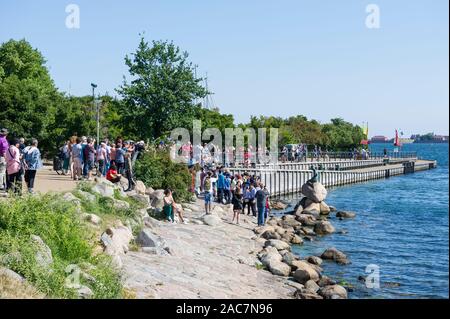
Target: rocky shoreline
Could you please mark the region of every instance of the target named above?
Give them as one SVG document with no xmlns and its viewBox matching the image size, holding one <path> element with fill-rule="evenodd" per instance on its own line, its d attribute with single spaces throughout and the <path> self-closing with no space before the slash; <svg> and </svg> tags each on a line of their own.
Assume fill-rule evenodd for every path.
<svg viewBox="0 0 450 319">
<path fill-rule="evenodd" d="M 198 199 L 190 203 L 177 204 L 183 211 L 188 223 L 170 223 L 163 221 L 161 214 L 163 203 L 163 190 L 154 190 L 139 182 L 134 192 L 122 193 L 120 188 L 101 178 L 91 185 L 90 190 L 64 194 L 62 198 L 76 206 L 82 219 L 98 230 L 97 252 L 110 255 L 114 266 L 121 275 L 123 284 L 128 298 L 201 298 L 286 299 L 290 298 L 309 299 L 347 298 L 347 290 L 324 274 L 322 260 L 330 260 L 340 264 L 350 263 L 344 253 L 330 247 L 319 256 L 310 256 L 301 259 L 291 252 L 291 245 L 301 245 L 306 241 L 335 232 L 334 226 L 326 219 L 335 209 L 324 202 L 326 191 L 320 184 L 309 185 L 312 192 L 304 191 L 305 196 L 296 207 L 295 214 L 269 218 L 265 226 L 257 227 L 255 217 L 242 215 L 240 225 L 231 223 L 233 206 L 214 204 L 211 215 L 204 215 L 203 201 Z M 98 196 L 113 201 L 113 207 L 129 208 L 128 201 L 116 198 L 117 192 L 142 204 L 143 208 L 125 220 L 111 220 L 106 228 L 101 229 L 105 224 L 99 216 L 81 210 L 81 200 L 92 201 Z M 68 288 L 77 290 L 79 298 L 91 298 L 93 292 L 86 284 Z M 353 218 L 354 214 L 347 212 L 335 212 L 342 218 Z M 81 274 L 88 276 L 88 271 Z"/>
</svg>

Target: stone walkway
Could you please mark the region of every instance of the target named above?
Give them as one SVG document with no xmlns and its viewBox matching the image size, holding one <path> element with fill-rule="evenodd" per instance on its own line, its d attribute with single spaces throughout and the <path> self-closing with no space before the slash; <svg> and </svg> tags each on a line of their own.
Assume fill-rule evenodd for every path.
<svg viewBox="0 0 450 319">
<path fill-rule="evenodd" d="M 252 230 L 256 225 L 253 217 L 243 217 L 240 226 L 231 224 L 232 212 L 226 211 L 221 214 L 222 222 L 216 227 L 191 223 L 204 214 L 200 208 L 185 214 L 192 222 L 188 224 L 171 224 L 161 222 L 158 227 L 153 228 L 152 232 L 162 237 L 171 249 L 172 255 L 152 255 L 142 252 L 129 252 L 123 257 L 125 286 L 136 293 L 138 298 L 247 298 L 291 298 L 296 289 L 284 278 L 275 276 L 265 270 L 259 270 L 254 266 L 257 260 L 256 253 L 261 250 L 262 243 L 251 239 L 255 236 Z"/>
</svg>

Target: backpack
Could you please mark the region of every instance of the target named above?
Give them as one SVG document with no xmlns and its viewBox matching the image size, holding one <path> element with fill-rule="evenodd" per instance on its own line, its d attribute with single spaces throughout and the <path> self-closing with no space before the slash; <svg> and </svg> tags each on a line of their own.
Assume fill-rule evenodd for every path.
<svg viewBox="0 0 450 319">
<path fill-rule="evenodd" d="M 204 186 L 204 190 L 208 192 L 210 191 L 211 187 L 211 182 L 210 178 L 206 178 L 205 181 Z"/>
</svg>

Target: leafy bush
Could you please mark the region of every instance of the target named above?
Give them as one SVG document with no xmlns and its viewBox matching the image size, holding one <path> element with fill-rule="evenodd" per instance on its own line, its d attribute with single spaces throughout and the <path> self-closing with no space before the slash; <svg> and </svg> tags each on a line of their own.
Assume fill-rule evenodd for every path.
<svg viewBox="0 0 450 319">
<path fill-rule="evenodd" d="M 73 204 L 63 201 L 59 195 L 45 195 L 43 196 L 28 196 L 21 198 L 12 198 L 7 201 L 0 202 L 0 264 L 22 275 L 40 291 L 48 297 L 65 298 L 75 298 L 76 294 L 73 290 L 65 288 L 66 272 L 66 267 L 71 264 L 79 264 L 88 263 L 94 266 L 90 275 L 96 279 L 95 283 L 80 282 L 89 286 L 94 291 L 94 298 L 116 298 L 121 296 L 120 276 L 111 268 L 110 257 L 102 255 L 94 256 L 94 232 L 82 222 Z M 49 269 L 44 269 L 37 264 L 35 258 L 36 248 L 30 239 L 31 235 L 37 235 L 48 245 L 52 252 L 53 262 Z"/>
<path fill-rule="evenodd" d="M 136 163 L 135 171 L 136 175 L 136 178 L 142 181 L 147 185 L 155 189 L 164 189 L 168 188 L 172 189 L 175 199 L 180 200 L 189 200 L 193 197 L 189 190 L 192 179 L 190 172 L 185 164 L 175 163 L 171 160 L 168 151 L 147 151 Z"/>
</svg>

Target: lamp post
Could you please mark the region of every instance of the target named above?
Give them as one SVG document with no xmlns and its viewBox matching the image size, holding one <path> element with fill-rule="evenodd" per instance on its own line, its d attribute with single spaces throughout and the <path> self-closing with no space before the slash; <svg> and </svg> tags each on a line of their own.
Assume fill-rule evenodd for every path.
<svg viewBox="0 0 450 319">
<path fill-rule="evenodd" d="M 97 130 L 97 137 L 96 142 L 98 147 L 99 140 L 100 126 L 99 122 L 100 112 L 100 108 L 99 103 L 96 103 L 95 96 L 95 88 L 97 88 L 97 85 L 93 83 L 91 83 L 92 90 L 92 94 L 94 107 L 96 107 L 96 112 Z"/>
</svg>

